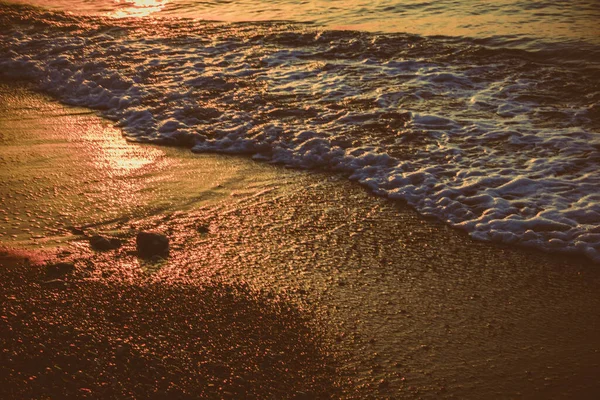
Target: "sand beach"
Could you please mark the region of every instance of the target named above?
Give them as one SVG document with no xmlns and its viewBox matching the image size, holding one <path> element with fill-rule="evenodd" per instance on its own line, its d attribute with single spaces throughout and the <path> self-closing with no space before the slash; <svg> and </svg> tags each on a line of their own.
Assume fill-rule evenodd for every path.
<svg viewBox="0 0 600 400">
<path fill-rule="evenodd" d="M 186 149 L 126 142 L 118 128 L 89 110 L 62 105 L 20 83 L 0 84 L 0 346 L 0 397 L 5 398 L 189 398 L 461 398 L 594 399 L 600 395 L 600 266 L 582 257 L 479 242 L 437 220 L 422 217 L 405 204 L 381 198 L 343 176 L 315 171 L 292 170 L 235 156 L 195 154 Z M 135 233 L 146 230 L 160 232 L 170 238 L 171 250 L 168 259 L 143 260 L 135 252 Z M 90 247 L 89 238 L 98 234 L 118 239 L 124 244 L 113 251 L 96 251 Z M 47 264 L 72 263 L 73 272 L 50 278 Z"/>
</svg>

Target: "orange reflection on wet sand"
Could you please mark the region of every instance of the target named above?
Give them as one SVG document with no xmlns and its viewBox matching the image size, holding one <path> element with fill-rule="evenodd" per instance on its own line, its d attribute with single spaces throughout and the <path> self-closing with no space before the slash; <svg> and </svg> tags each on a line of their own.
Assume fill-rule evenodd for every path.
<svg viewBox="0 0 600 400">
<path fill-rule="evenodd" d="M 0 160 L 4 161 L 0 174 L 0 215 L 0 239 L 17 240 L 32 238 L 46 239 L 53 236 L 68 226 L 109 220 L 131 214 L 150 201 L 151 193 L 145 190 L 148 181 L 152 175 L 165 168 L 168 162 L 162 150 L 149 146 L 137 146 L 126 142 L 122 136 L 121 131 L 83 109 L 66 108 L 38 97 L 29 95 L 20 87 L 0 87 L 0 99 L 5 107 L 0 107 Z"/>
<path fill-rule="evenodd" d="M 116 226 L 129 226 L 130 221 L 171 213 L 176 210 L 182 212 L 223 202 L 239 202 L 263 193 L 279 183 L 281 173 L 269 166 L 259 167 L 250 160 L 236 158 L 234 162 L 229 158 L 194 154 L 187 149 L 141 145 L 127 142 L 119 129 L 85 109 L 66 107 L 28 91 L 24 86 L 0 84 L 0 242 L 19 243 L 23 246 L 51 245 L 68 237 L 72 226 L 95 230 L 112 229 Z"/>
<path fill-rule="evenodd" d="M 90 162 L 96 170 L 102 170 L 109 178 L 122 177 L 126 177 L 147 166 L 157 162 L 164 154 L 158 149 L 146 146 L 145 147 L 133 146 L 125 141 L 122 137 L 120 131 L 109 126 L 90 125 L 88 129 L 82 133 L 82 145 L 86 147 Z"/>
</svg>

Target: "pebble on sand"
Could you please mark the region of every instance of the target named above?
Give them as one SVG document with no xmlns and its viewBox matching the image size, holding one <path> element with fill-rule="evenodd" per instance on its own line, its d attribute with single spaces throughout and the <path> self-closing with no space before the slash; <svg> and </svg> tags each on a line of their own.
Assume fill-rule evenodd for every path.
<svg viewBox="0 0 600 400">
<path fill-rule="evenodd" d="M 169 255 L 169 239 L 165 235 L 155 232 L 142 231 L 137 234 L 136 241 L 137 250 L 140 257 L 147 258 L 151 258 L 155 256 L 159 256 L 165 258 Z"/>
</svg>

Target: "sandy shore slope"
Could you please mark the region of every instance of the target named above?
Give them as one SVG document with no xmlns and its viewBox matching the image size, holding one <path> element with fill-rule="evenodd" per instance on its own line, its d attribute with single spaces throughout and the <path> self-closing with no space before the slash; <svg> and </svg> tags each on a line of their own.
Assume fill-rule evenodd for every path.
<svg viewBox="0 0 600 400">
<path fill-rule="evenodd" d="M 74 262 L 77 276 L 111 285 L 140 282 L 195 286 L 211 281 L 249 285 L 255 293 L 283 293 L 294 303 L 309 305 L 326 331 L 328 354 L 342 363 L 335 373 L 337 382 L 348 382 L 365 398 L 598 398 L 600 391 L 600 268 L 584 259 L 476 242 L 438 222 L 424 219 L 404 205 L 377 198 L 345 178 L 318 173 L 288 170 L 234 157 L 191 154 L 185 150 L 124 143 L 114 128 L 93 114 L 62 106 L 16 86 L 4 86 L 0 92 L 1 187 L 0 243 L 11 248 L 51 250 L 53 257 Z M 137 259 L 134 249 L 134 233 L 145 228 L 163 232 L 173 240 L 169 260 L 157 263 Z M 96 232 L 122 238 L 125 246 L 115 251 L 93 252 L 86 237 Z M 107 134 L 117 150 L 96 158 L 107 146 Z M 98 133 L 91 139 L 81 139 L 89 131 Z M 356 395 L 348 387 L 347 398 Z"/>
</svg>

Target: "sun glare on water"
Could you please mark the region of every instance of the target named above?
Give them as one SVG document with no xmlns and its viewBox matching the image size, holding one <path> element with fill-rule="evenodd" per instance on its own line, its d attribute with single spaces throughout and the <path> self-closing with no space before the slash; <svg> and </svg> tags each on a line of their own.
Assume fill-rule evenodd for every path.
<svg viewBox="0 0 600 400">
<path fill-rule="evenodd" d="M 114 1 L 119 9 L 111 15 L 118 18 L 139 17 L 145 17 L 162 10 L 169 1 L 170 0 L 114 0 Z"/>
</svg>

